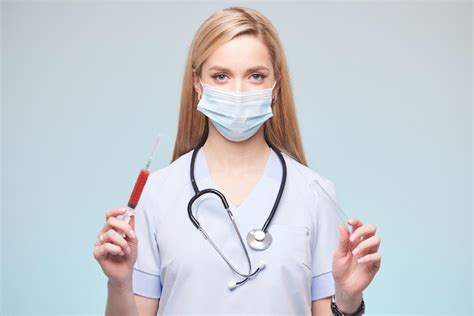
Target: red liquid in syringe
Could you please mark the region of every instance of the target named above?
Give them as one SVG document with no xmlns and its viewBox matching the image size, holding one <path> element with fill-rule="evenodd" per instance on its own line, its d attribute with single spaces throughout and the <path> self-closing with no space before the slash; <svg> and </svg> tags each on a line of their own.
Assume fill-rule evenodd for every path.
<svg viewBox="0 0 474 316">
<path fill-rule="evenodd" d="M 126 222 L 129 223 L 131 216 L 134 216 L 134 210 L 136 206 L 137 206 L 144 188 L 149 175 L 150 171 L 146 169 L 141 169 L 138 176 L 133 189 L 130 197 L 128 203 L 126 212 L 123 214 L 118 216 L 117 218 Z M 121 236 L 125 237 L 125 233 Z"/>
<path fill-rule="evenodd" d="M 133 208 L 134 210 L 137 205 L 143 190 L 149 175 L 150 174 L 149 170 L 145 169 L 141 169 L 138 176 L 136 181 L 132 192 L 128 202 L 128 207 Z"/>
<path fill-rule="evenodd" d="M 146 184 L 148 177 L 150 174 L 149 168 L 156 149 L 159 142 L 159 134 L 153 149 L 149 160 L 145 168 L 140 170 L 133 189 L 128 202 L 127 209 L 125 213 L 117 217 L 118 218 L 128 223 L 130 219 L 130 216 L 134 216 L 134 210 L 138 204 L 142 193 Z"/>
</svg>

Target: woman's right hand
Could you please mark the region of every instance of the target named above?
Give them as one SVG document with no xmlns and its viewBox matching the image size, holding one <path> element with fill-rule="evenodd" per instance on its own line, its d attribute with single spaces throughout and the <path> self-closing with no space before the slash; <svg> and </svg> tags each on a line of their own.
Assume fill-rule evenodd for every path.
<svg viewBox="0 0 474 316">
<path fill-rule="evenodd" d="M 117 216 L 124 214 L 127 208 L 115 208 L 106 212 L 106 223 L 99 233 L 95 244 L 95 248 L 93 252 L 95 258 L 99 263 L 104 272 L 109 279 L 109 282 L 120 285 L 127 284 L 131 284 L 132 280 L 133 269 L 137 256 L 137 245 L 138 241 L 134 232 L 135 224 L 135 215 L 131 216 L 129 223 L 117 218 Z"/>
</svg>

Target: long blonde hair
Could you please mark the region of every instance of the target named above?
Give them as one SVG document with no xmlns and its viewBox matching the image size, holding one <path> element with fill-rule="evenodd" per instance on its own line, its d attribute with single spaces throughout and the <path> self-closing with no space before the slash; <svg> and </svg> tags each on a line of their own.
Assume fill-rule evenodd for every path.
<svg viewBox="0 0 474 316">
<path fill-rule="evenodd" d="M 186 64 L 182 86 L 178 128 L 172 159 L 173 161 L 194 148 L 208 136 L 208 121 L 204 114 L 197 111 L 198 97 L 193 85 L 194 79 L 200 77 L 203 64 L 212 53 L 220 46 L 240 35 L 248 34 L 258 36 L 267 47 L 271 57 L 277 83 L 275 87 L 277 94 L 272 107 L 273 117 L 264 123 L 264 134 L 267 141 L 302 164 L 307 165 L 303 149 L 298 125 L 286 58 L 283 51 L 282 45 L 276 30 L 269 20 L 256 10 L 245 7 L 229 7 L 216 12 L 206 19 L 196 33 L 191 44 Z"/>
</svg>

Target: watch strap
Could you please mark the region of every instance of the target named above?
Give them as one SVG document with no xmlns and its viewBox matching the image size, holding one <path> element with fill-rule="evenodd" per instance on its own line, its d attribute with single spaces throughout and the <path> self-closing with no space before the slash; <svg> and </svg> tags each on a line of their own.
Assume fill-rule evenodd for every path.
<svg viewBox="0 0 474 316">
<path fill-rule="evenodd" d="M 362 299 L 361 304 L 355 313 L 351 313 L 351 314 L 341 312 L 338 308 L 335 301 L 335 295 L 332 295 L 331 300 L 331 309 L 334 316 L 359 316 L 364 314 L 365 312 L 365 304 L 363 298 Z"/>
</svg>

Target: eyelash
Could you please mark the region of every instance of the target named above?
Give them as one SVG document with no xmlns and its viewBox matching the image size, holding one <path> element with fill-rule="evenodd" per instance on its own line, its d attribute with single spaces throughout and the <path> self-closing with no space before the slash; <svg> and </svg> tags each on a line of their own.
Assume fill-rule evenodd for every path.
<svg viewBox="0 0 474 316">
<path fill-rule="evenodd" d="M 267 76 L 262 74 L 256 73 L 255 73 L 250 76 L 259 75 L 261 78 L 261 80 L 265 79 Z M 217 79 L 217 77 L 219 77 L 226 74 L 220 73 L 218 73 L 220 74 L 216 74 L 210 77 L 213 77 L 211 78 Z M 221 81 L 220 79 L 219 81 Z"/>
</svg>

